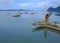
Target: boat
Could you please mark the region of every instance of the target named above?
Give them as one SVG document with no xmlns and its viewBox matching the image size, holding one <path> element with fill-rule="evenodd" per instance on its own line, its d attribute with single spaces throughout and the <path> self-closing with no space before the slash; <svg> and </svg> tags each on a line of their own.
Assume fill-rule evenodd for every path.
<svg viewBox="0 0 60 43">
<path fill-rule="evenodd" d="M 36 22 L 38 23 L 33 23 L 34 27 L 35 28 L 39 27 L 44 28 L 51 28 L 56 30 L 60 30 L 60 25 L 59 27 L 56 23 L 52 22 L 54 23 L 50 23 L 50 22 L 46 24 L 45 22 Z"/>
<path fill-rule="evenodd" d="M 36 13 L 31 13 L 29 14 L 34 15 Z"/>
<path fill-rule="evenodd" d="M 55 14 L 56 16 L 60 16 L 60 14 Z"/>
<path fill-rule="evenodd" d="M 28 12 L 24 12 L 24 14 L 28 14 Z"/>
<path fill-rule="evenodd" d="M 13 17 L 20 17 L 22 15 L 19 14 L 15 14 L 17 15 L 13 15 Z"/>
</svg>

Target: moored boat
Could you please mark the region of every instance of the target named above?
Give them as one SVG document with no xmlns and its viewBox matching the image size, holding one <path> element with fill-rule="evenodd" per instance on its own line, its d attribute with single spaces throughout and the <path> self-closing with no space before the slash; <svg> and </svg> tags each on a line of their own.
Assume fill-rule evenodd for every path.
<svg viewBox="0 0 60 43">
<path fill-rule="evenodd" d="M 20 17 L 22 15 L 19 14 L 15 14 L 17 15 L 13 15 L 13 17 Z"/>
<path fill-rule="evenodd" d="M 60 16 L 60 14 L 55 14 L 56 16 Z"/>
</svg>

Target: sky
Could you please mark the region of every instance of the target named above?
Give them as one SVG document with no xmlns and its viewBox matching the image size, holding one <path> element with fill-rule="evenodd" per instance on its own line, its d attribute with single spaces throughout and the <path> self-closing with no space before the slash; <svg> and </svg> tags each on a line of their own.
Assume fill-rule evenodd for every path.
<svg viewBox="0 0 60 43">
<path fill-rule="evenodd" d="M 56 7 L 60 6 L 60 0 L 0 0 L 0 9 L 48 9 L 50 7 Z"/>
</svg>

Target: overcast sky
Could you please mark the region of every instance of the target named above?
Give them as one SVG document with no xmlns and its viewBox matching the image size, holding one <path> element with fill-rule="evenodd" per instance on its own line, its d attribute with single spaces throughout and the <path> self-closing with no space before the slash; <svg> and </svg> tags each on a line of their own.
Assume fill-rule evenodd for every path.
<svg viewBox="0 0 60 43">
<path fill-rule="evenodd" d="M 50 7 L 55 7 L 60 6 L 60 0 L 0 0 L 0 9 L 46 9 Z"/>
</svg>

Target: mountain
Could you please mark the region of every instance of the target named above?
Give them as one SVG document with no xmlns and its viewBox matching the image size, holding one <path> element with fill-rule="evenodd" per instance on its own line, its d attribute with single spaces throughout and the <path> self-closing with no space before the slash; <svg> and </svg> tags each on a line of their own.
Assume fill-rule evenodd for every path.
<svg viewBox="0 0 60 43">
<path fill-rule="evenodd" d="M 1 11 L 29 11 L 31 10 L 23 9 L 8 9 L 4 10 L 0 10 Z"/>
<path fill-rule="evenodd" d="M 55 12 L 60 13 L 60 6 L 59 6 L 55 8 L 50 7 L 50 9 L 49 7 L 47 11 L 50 12 Z"/>
</svg>

